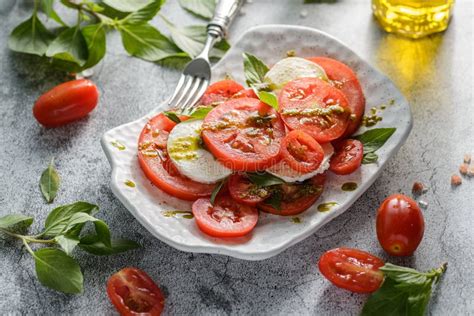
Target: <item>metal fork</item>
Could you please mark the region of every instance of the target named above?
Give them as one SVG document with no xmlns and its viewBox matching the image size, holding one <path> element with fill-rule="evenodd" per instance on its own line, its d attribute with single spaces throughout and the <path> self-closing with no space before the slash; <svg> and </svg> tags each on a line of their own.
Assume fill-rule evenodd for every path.
<svg viewBox="0 0 474 316">
<path fill-rule="evenodd" d="M 228 28 L 244 0 L 221 0 L 217 3 L 213 18 L 207 26 L 207 38 L 202 52 L 191 61 L 185 68 L 180 78 L 173 94 L 168 102 L 168 107 L 184 114 L 191 112 L 193 108 L 205 92 L 211 80 L 211 68 L 209 60 L 209 55 L 210 51 L 216 42 L 226 36 Z"/>
</svg>

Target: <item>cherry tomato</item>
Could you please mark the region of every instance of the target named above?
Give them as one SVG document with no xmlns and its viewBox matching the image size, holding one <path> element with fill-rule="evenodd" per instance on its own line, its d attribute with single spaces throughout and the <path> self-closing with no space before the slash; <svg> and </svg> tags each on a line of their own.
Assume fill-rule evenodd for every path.
<svg viewBox="0 0 474 316">
<path fill-rule="evenodd" d="M 199 229 L 206 234 L 215 237 L 241 237 L 251 232 L 257 224 L 258 218 L 258 212 L 256 208 L 251 206 L 238 203 L 226 194 L 219 194 L 216 198 L 212 206 L 210 199 L 199 199 L 192 204 L 192 211 Z"/>
<path fill-rule="evenodd" d="M 255 93 L 254 90 L 249 88 L 250 89 L 245 89 L 238 92 L 231 97 L 234 98 L 243 98 L 245 97 L 258 99 L 258 97 Z"/>
<path fill-rule="evenodd" d="M 270 195 L 270 191 L 268 189 L 259 187 L 251 182 L 244 174 L 234 173 L 229 179 L 228 186 L 229 192 L 233 199 L 241 203 L 248 205 L 255 205 L 264 200 Z"/>
<path fill-rule="evenodd" d="M 277 215 L 286 216 L 291 216 L 299 214 L 305 211 L 314 204 L 323 192 L 324 185 L 326 178 L 325 174 L 320 174 L 301 183 L 287 183 L 280 185 L 272 186 L 272 194 L 277 195 L 279 200 L 281 201 L 280 209 L 276 208 L 268 203 L 271 198 L 258 204 L 259 209 L 265 212 Z"/>
<path fill-rule="evenodd" d="M 180 174 L 168 156 L 166 146 L 169 133 L 176 124 L 163 114 L 159 114 L 151 119 L 145 126 L 140 135 L 138 143 L 138 160 L 141 167 L 147 178 L 160 189 L 173 196 L 178 198 L 192 201 L 202 197 L 210 197 L 215 185 L 196 182 Z"/>
<path fill-rule="evenodd" d="M 407 196 L 399 194 L 394 194 L 385 199 L 377 211 L 376 223 L 377 237 L 383 249 L 392 256 L 408 256 L 413 254 L 422 240 L 424 232 L 424 219 L 421 211 L 417 203 Z"/>
<path fill-rule="evenodd" d="M 385 264 L 381 259 L 366 252 L 360 250 L 348 248 L 337 248 L 325 252 L 321 257 L 318 264 L 319 269 L 323 276 L 336 286 L 357 293 L 371 293 L 377 290 L 382 283 L 384 278 L 383 273 L 378 269 Z"/>
<path fill-rule="evenodd" d="M 263 170 L 279 161 L 280 143 L 285 134 L 285 130 L 284 125 L 276 111 L 271 107 L 253 98 L 241 98 L 229 100 L 210 111 L 204 120 L 202 131 L 202 137 L 206 146 L 213 155 L 222 163 L 229 168 L 238 171 L 252 171 Z"/>
<path fill-rule="evenodd" d="M 344 137 L 352 135 L 359 127 L 365 110 L 365 98 L 360 84 L 354 71 L 346 65 L 336 60 L 325 57 L 313 57 L 308 59 L 316 63 L 322 67 L 331 81 L 331 84 L 342 91 L 345 95 L 347 99 L 354 118 L 350 120 L 349 124 L 343 136 Z"/>
<path fill-rule="evenodd" d="M 63 83 L 57 86 L 40 96 L 35 103 L 33 109 L 33 114 L 37 121 L 46 127 L 56 127 L 61 126 L 84 117 L 94 109 L 98 102 L 99 93 L 97 88 L 92 81 L 85 79 L 80 79 Z"/>
<path fill-rule="evenodd" d="M 243 86 L 232 80 L 226 79 L 227 80 L 222 80 L 214 83 L 209 86 L 200 101 L 200 105 L 216 105 L 221 103 L 227 100 L 233 96 L 240 91 L 245 89 Z"/>
<path fill-rule="evenodd" d="M 351 112 L 345 95 L 339 90 L 323 80 L 316 78 L 298 78 L 286 84 L 281 91 L 278 98 L 280 107 L 279 111 L 283 120 L 289 129 L 294 130 L 302 130 L 310 135 L 321 143 L 329 142 L 342 136 L 348 125 Z"/>
<path fill-rule="evenodd" d="M 324 151 L 320 144 L 313 138 L 305 132 L 298 130 L 293 130 L 286 135 L 282 140 L 280 152 L 283 160 L 294 170 L 305 173 L 316 170 L 320 165 L 324 158 Z"/>
<path fill-rule="evenodd" d="M 329 170 L 339 175 L 345 175 L 349 174 L 353 172 L 359 168 L 362 162 L 363 156 L 363 145 L 360 141 L 351 139 L 347 139 L 334 143 L 335 150 L 335 154 L 331 157 Z"/>
<path fill-rule="evenodd" d="M 165 299 L 160 289 L 148 275 L 140 269 L 128 267 L 121 270 L 110 277 L 107 283 L 107 293 L 109 298 L 121 316 L 130 316 L 134 315 L 147 316 L 155 316 L 160 315 L 164 308 Z"/>
</svg>

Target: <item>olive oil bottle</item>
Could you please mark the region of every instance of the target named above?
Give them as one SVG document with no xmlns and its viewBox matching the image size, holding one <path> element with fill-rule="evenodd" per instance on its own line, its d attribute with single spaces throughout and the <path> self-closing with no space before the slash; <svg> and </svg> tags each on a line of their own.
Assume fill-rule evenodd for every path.
<svg viewBox="0 0 474 316">
<path fill-rule="evenodd" d="M 388 32 L 392 32 L 404 35 L 413 38 L 419 38 L 434 33 L 444 31 L 448 26 L 454 4 L 454 0 L 372 0 L 372 8 L 375 16 L 383 28 Z"/>
</svg>

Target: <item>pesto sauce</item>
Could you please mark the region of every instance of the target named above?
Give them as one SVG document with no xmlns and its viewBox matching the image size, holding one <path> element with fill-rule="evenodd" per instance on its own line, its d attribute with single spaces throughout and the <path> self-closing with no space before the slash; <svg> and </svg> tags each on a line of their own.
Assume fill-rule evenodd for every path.
<svg viewBox="0 0 474 316">
<path fill-rule="evenodd" d="M 176 160 L 192 160 L 197 158 L 196 150 L 200 148 L 201 138 L 198 136 L 187 136 L 185 137 L 181 137 L 176 139 L 170 146 L 168 152 L 171 157 Z"/>
<path fill-rule="evenodd" d="M 333 114 L 333 113 L 340 114 L 345 112 L 344 108 L 337 104 L 333 105 L 331 105 L 326 108 L 318 108 L 320 107 L 301 109 L 291 109 L 283 110 L 281 114 L 283 115 L 290 116 L 303 116 L 307 117 L 322 116 L 329 116 Z"/>
<path fill-rule="evenodd" d="M 341 189 L 344 191 L 353 191 L 357 189 L 358 185 L 357 183 L 353 182 L 348 182 L 344 183 L 341 187 Z"/>
<path fill-rule="evenodd" d="M 296 224 L 298 224 L 302 223 L 302 220 L 298 217 L 294 217 L 290 219 L 292 220 L 291 221 Z"/>
<path fill-rule="evenodd" d="M 122 151 L 126 149 L 126 148 L 123 144 L 116 140 L 114 141 L 112 141 L 110 142 L 112 146 L 113 146 L 119 150 Z"/>
<path fill-rule="evenodd" d="M 194 217 L 192 213 L 193 212 L 188 211 L 173 210 L 167 211 L 162 212 L 163 217 L 178 218 L 178 215 L 181 214 L 182 216 L 180 217 L 187 219 L 191 219 Z"/>
<path fill-rule="evenodd" d="M 123 183 L 126 185 L 132 188 L 136 187 L 136 185 L 133 181 L 129 180 L 127 180 Z"/>
<path fill-rule="evenodd" d="M 321 212 L 326 212 L 331 210 L 331 209 L 335 206 L 339 204 L 336 202 L 325 202 L 327 203 L 323 203 L 319 205 L 318 206 L 318 211 Z"/>
</svg>

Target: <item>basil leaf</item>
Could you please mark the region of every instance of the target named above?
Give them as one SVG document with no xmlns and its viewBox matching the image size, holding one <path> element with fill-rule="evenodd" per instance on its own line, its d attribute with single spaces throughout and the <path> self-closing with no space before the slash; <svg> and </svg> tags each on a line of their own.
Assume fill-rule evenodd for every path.
<svg viewBox="0 0 474 316">
<path fill-rule="evenodd" d="M 165 58 L 157 62 L 160 65 L 168 68 L 172 68 L 180 70 L 184 69 L 187 64 L 191 61 L 191 59 L 188 54 L 187 54 L 183 52 L 170 57 Z"/>
<path fill-rule="evenodd" d="M 164 58 L 177 56 L 181 57 L 182 53 L 178 47 L 166 37 L 159 32 L 156 28 L 148 24 L 136 25 L 131 25 L 125 24 L 118 27 L 122 38 L 122 42 L 125 49 L 129 54 L 149 61 L 156 61 L 164 59 Z"/>
<path fill-rule="evenodd" d="M 254 84 L 260 84 L 264 82 L 264 76 L 269 70 L 268 66 L 255 56 L 251 54 L 247 53 L 243 53 L 244 65 L 244 72 L 246 79 L 246 83 L 250 86 Z"/>
<path fill-rule="evenodd" d="M 278 100 L 275 94 L 271 92 L 263 91 L 259 91 L 258 94 L 260 101 L 269 105 L 278 111 L 279 107 L 278 102 Z"/>
<path fill-rule="evenodd" d="M 111 7 L 119 11 L 124 12 L 133 12 L 143 8 L 144 7 L 151 2 L 149 1 L 151 0 L 136 0 L 132 1 L 128 0 L 103 0 L 102 2 Z"/>
<path fill-rule="evenodd" d="M 221 190 L 225 183 L 226 183 L 227 179 L 224 179 L 216 185 L 211 194 L 210 201 L 213 206 L 216 198 L 218 194 Z"/>
<path fill-rule="evenodd" d="M 57 193 L 59 187 L 59 183 L 60 179 L 58 174 L 54 167 L 54 157 L 50 163 L 47 169 L 44 170 L 41 176 L 40 181 L 40 189 L 45 199 L 48 203 L 52 203 Z"/>
<path fill-rule="evenodd" d="M 143 7 L 138 10 L 133 12 L 128 15 L 122 20 L 120 22 L 122 25 L 123 23 L 130 24 L 143 24 L 149 21 L 157 14 L 165 0 L 153 0 L 152 2 Z"/>
<path fill-rule="evenodd" d="M 0 218 L 0 229 L 3 229 L 14 232 L 23 230 L 29 227 L 33 222 L 33 218 L 31 217 L 20 214 L 9 214 Z"/>
<path fill-rule="evenodd" d="M 362 165 L 363 164 L 369 164 L 374 163 L 378 160 L 378 156 L 377 154 L 373 152 L 370 152 L 363 155 Z"/>
<path fill-rule="evenodd" d="M 271 174 L 266 172 L 261 172 L 263 173 L 247 173 L 247 175 L 250 181 L 255 184 L 262 187 L 266 187 L 285 183 L 285 181 Z"/>
<path fill-rule="evenodd" d="M 275 209 L 279 211 L 281 211 L 281 205 L 282 195 L 280 190 L 275 190 L 270 196 L 270 197 L 265 200 L 264 199 L 264 203 L 269 205 L 273 207 Z"/>
<path fill-rule="evenodd" d="M 177 124 L 181 122 L 180 118 L 179 118 L 175 112 L 167 111 L 163 112 L 163 113 L 167 118 L 176 123 L 177 123 Z"/>
<path fill-rule="evenodd" d="M 190 117 L 194 119 L 204 119 L 207 115 L 213 108 L 214 107 L 206 106 L 202 106 L 200 107 L 199 107 L 194 111 L 191 113 Z"/>
<path fill-rule="evenodd" d="M 109 228 L 107 224 L 103 221 L 99 220 L 99 221 L 94 222 L 96 233 L 99 241 L 103 243 L 106 247 L 111 247 L 111 236 Z"/>
<path fill-rule="evenodd" d="M 78 245 L 79 241 L 80 240 L 76 237 L 67 235 L 60 235 L 53 238 L 56 242 L 63 250 L 66 254 L 70 255 L 75 247 Z"/>
<path fill-rule="evenodd" d="M 40 1 L 42 8 L 42 9 L 46 15 L 47 16 L 63 26 L 67 27 L 67 26 L 63 20 L 62 20 L 54 9 L 54 0 L 43 0 L 41 1 Z"/>
<path fill-rule="evenodd" d="M 65 225 L 61 232 L 60 233 L 64 234 L 66 233 L 77 225 L 89 222 L 95 222 L 99 220 L 96 218 L 84 212 L 79 212 L 71 215 L 71 217 L 67 220 Z"/>
<path fill-rule="evenodd" d="M 83 66 L 84 70 L 95 65 L 105 56 L 106 48 L 106 33 L 105 26 L 102 22 L 101 23 L 88 25 L 82 28 L 82 33 L 87 45 L 88 53 L 88 58 L 86 62 Z"/>
<path fill-rule="evenodd" d="M 384 144 L 391 136 L 396 130 L 396 128 L 378 128 L 372 129 L 367 131 L 360 135 L 354 136 L 354 138 L 362 142 L 364 146 L 364 153 L 369 153 L 374 152 L 384 145 Z"/>
<path fill-rule="evenodd" d="M 51 57 L 58 59 L 63 60 L 77 64 L 81 66 L 85 64 L 88 58 L 88 53 L 87 44 L 78 26 L 69 28 L 59 34 L 59 35 L 49 46 L 46 52 L 46 56 Z"/>
<path fill-rule="evenodd" d="M 216 0 L 179 0 L 179 3 L 182 8 L 191 13 L 199 17 L 209 20 L 213 17 L 214 12 L 216 4 Z"/>
<path fill-rule="evenodd" d="M 140 245 L 134 241 L 123 239 L 112 240 L 110 247 L 106 246 L 103 242 L 101 242 L 97 236 L 93 235 L 82 237 L 79 246 L 82 250 L 95 255 L 111 255 L 116 254 L 130 250 L 140 248 Z"/>
<path fill-rule="evenodd" d="M 95 214 L 98 210 L 98 206 L 96 205 L 85 202 L 75 202 L 75 203 L 67 205 L 60 206 L 54 209 L 48 216 L 45 222 L 45 229 L 43 233 L 46 236 L 51 236 L 53 237 L 63 232 L 71 218 L 74 214 L 79 213 L 86 213 L 90 215 Z M 78 228 L 82 224 L 78 224 L 72 227 L 67 230 L 74 230 Z"/>
<path fill-rule="evenodd" d="M 45 286 L 64 293 L 81 293 L 83 290 L 83 276 L 80 268 L 76 261 L 61 250 L 53 248 L 43 248 L 34 252 L 33 255 L 35 262 L 36 273 L 40 282 Z"/>
<path fill-rule="evenodd" d="M 45 53 L 48 47 L 55 37 L 51 32 L 47 30 L 38 18 L 36 14 L 33 14 L 30 18 L 16 27 L 9 36 L 8 45 L 11 50 L 18 52 L 33 54 L 41 56 Z"/>
</svg>

